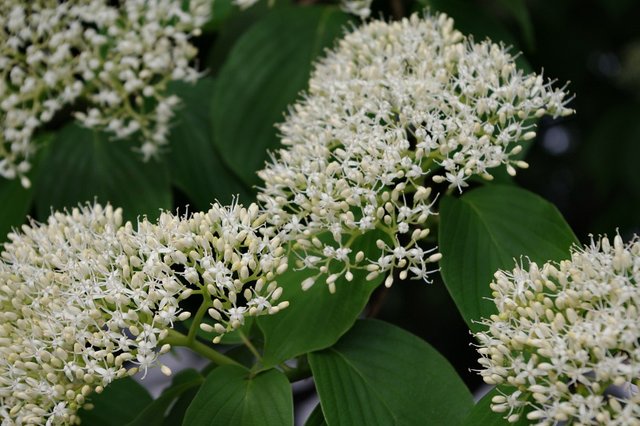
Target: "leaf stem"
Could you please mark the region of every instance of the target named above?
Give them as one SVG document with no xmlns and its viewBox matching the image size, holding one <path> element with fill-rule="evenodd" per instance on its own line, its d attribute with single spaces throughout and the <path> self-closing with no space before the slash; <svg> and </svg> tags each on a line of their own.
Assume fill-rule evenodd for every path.
<svg viewBox="0 0 640 426">
<path fill-rule="evenodd" d="M 168 336 L 161 342 L 174 346 L 179 346 L 186 347 L 208 359 L 218 365 L 233 365 L 242 366 L 240 363 L 197 340 L 190 340 L 188 335 L 185 335 L 175 330 L 171 329 Z"/>
<path fill-rule="evenodd" d="M 250 340 L 243 332 L 242 330 L 238 330 L 238 333 L 240 337 L 243 342 L 255 357 L 258 362 L 261 362 L 262 357 Z"/>
<path fill-rule="evenodd" d="M 207 297 L 203 295 L 203 299 L 202 303 L 198 309 L 193 319 L 193 321 L 189 329 L 187 337 L 189 345 L 196 340 L 197 331 L 200 325 L 209 305 Z"/>
</svg>

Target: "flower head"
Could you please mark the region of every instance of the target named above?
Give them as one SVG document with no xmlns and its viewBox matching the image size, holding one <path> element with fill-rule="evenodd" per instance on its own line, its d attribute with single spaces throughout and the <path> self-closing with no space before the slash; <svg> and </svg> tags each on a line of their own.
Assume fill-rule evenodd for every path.
<svg viewBox="0 0 640 426">
<path fill-rule="evenodd" d="M 75 424 L 78 420 L 76 411 L 86 403 L 87 397 L 117 379 L 157 365 L 159 355 L 171 347 L 163 342 L 176 322 L 189 318 L 191 313 L 181 310 L 180 301 L 198 292 L 213 319 L 212 331 L 218 336 L 243 324 L 245 316 L 275 313 L 287 306 L 287 302 L 276 302 L 282 292 L 273 277 L 287 267 L 277 239 L 271 239 L 256 205 L 245 209 L 240 206 L 222 207 L 215 204 L 209 212 L 182 217 L 166 213 L 155 223 L 142 219 L 136 228 L 129 222 L 123 225 L 120 209 L 96 205 L 75 209 L 68 214 L 54 213 L 45 224 L 34 223 L 11 235 L 0 261 L 0 417 L 4 424 Z"/>
<path fill-rule="evenodd" d="M 504 394 L 493 398 L 492 410 L 506 413 L 509 421 L 517 421 L 526 406 L 528 410 L 527 418 L 537 425 L 553 425 L 562 422 L 573 422 L 584 425 L 640 425 L 640 394 L 638 390 L 640 374 L 640 324 L 637 317 L 640 304 L 640 241 L 636 238 L 625 246 L 617 235 L 612 246 L 606 236 L 584 249 L 573 248 L 570 260 L 546 264 L 540 268 L 534 262 L 526 269 L 518 265 L 512 272 L 498 271 L 491 286 L 498 313 L 481 322 L 489 329 L 478 334 L 481 374 L 487 383 L 500 385 Z"/>
<path fill-rule="evenodd" d="M 349 33 L 315 65 L 307 94 L 290 109 L 284 123 L 279 126 L 285 146 L 259 174 L 265 185 L 259 196 L 276 223 L 302 224 L 303 231 L 290 234 L 305 249 L 306 267 L 315 264 L 319 269 L 336 260 L 330 257 L 348 247 L 348 241 L 363 232 L 377 229 L 388 235 L 378 242 L 381 252 L 380 258 L 364 260 L 372 274 L 410 271 L 424 280 L 430 271 L 426 264 L 439 258 L 437 254 L 427 255 L 417 243 L 427 237 L 429 220 L 434 214 L 431 183 L 449 182 L 449 187 L 463 190 L 472 174 L 491 179 L 491 169 L 504 164 L 512 175 L 517 167 L 527 166 L 513 157 L 521 149 L 517 142 L 535 137 L 534 126 L 529 120 L 546 114 L 563 115 L 571 113 L 565 106 L 565 92 L 554 89 L 539 76 L 525 74 L 516 67 L 513 56 L 503 47 L 487 41 L 477 44 L 454 29 L 452 20 L 444 15 L 420 17 L 415 15 L 398 22 L 373 21 Z M 306 238 L 324 232 L 333 237 L 317 244 L 304 243 Z M 346 265 L 342 273 L 346 274 L 352 265 Z"/>
<path fill-rule="evenodd" d="M 30 166 L 29 158 L 35 149 L 33 139 L 35 131 L 48 122 L 60 111 L 70 108 L 85 126 L 105 130 L 122 139 L 134 134 L 140 135 L 142 155 L 146 158 L 156 153 L 159 147 L 167 143 L 169 123 L 179 99 L 166 93 L 167 83 L 172 80 L 195 81 L 200 74 L 188 64 L 198 53 L 190 40 L 208 20 L 211 9 L 211 0 L 129 0 L 118 5 L 105 0 L 55 2 L 36 0 L 27 3 L 16 0 L 0 2 L 0 128 L 0 176 L 7 178 L 21 177 L 25 186 L 29 184 L 25 176 Z M 80 99 L 89 105 L 86 110 L 78 110 L 74 107 Z"/>
<path fill-rule="evenodd" d="M 288 306 L 288 301 L 279 301 L 282 291 L 275 278 L 288 268 L 287 258 L 280 236 L 276 235 L 271 227 L 266 226 L 266 215 L 255 203 L 246 208 L 234 202 L 231 206 L 222 206 L 215 204 L 206 212 L 200 212 L 184 218 L 163 212 L 155 229 L 159 234 L 157 240 L 162 242 L 159 247 L 147 246 L 147 251 L 163 253 L 164 262 L 180 272 L 176 273 L 190 284 L 190 288 L 203 292 L 213 324 L 203 323 L 200 327 L 205 331 L 215 333 L 214 342 L 219 342 L 222 335 L 243 325 L 246 317 L 268 314 L 274 314 Z"/>
</svg>

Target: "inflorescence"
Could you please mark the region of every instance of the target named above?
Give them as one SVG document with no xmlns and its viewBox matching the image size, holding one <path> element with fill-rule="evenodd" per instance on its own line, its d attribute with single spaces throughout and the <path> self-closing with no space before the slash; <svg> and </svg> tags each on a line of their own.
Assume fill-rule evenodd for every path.
<svg viewBox="0 0 640 426">
<path fill-rule="evenodd" d="M 169 350 L 171 345 L 162 343 L 176 323 L 192 316 L 179 305 L 182 300 L 199 295 L 202 299 L 201 312 L 208 311 L 213 321 L 206 323 L 218 342 L 221 335 L 242 325 L 246 317 L 275 313 L 287 306 L 288 302 L 276 302 L 282 292 L 273 277 L 286 269 L 286 258 L 277 236 L 271 236 L 263 215 L 255 204 L 246 209 L 235 204 L 229 207 L 213 206 L 209 211 L 182 218 L 165 212 L 155 224 L 143 219 L 135 229 L 129 221 L 123 225 L 121 210 L 97 205 L 52 215 L 46 224 L 33 223 L 10 235 L 0 262 L 0 416 L 4 424 L 76 424 L 79 420 L 76 413 L 92 392 L 99 392 L 112 381 L 159 364 L 158 355 Z M 161 366 L 163 372 L 170 373 L 167 367 Z"/>
<path fill-rule="evenodd" d="M 315 66 L 308 92 L 291 109 L 280 129 L 284 146 L 259 174 L 265 183 L 258 196 L 259 204 L 221 206 L 215 203 L 209 211 L 182 217 L 164 212 L 157 222 L 122 223 L 121 210 L 95 205 L 52 215 L 46 224 L 34 223 L 11 235 L 0 262 L 0 416 L 7 424 L 73 424 L 88 395 L 100 391 L 113 380 L 159 364 L 157 357 L 179 341 L 188 344 L 197 327 L 214 335 L 216 344 L 224 333 L 241 327 L 249 316 L 276 313 L 288 306 L 276 277 L 288 268 L 289 248 L 299 257 L 297 266 L 318 271 L 301 285 L 307 290 L 323 275 L 330 291 L 335 291 L 338 279 L 353 280 L 353 269 L 367 269 L 369 280 L 385 274 L 388 287 L 396 275 L 429 280 L 431 265 L 442 257 L 434 248 L 423 248 L 436 215 L 434 183 L 462 191 L 473 174 L 491 180 L 491 170 L 503 164 L 510 174 L 527 164 L 517 159 L 521 141 L 535 137 L 533 120 L 545 114 L 568 115 L 564 90 L 553 89 L 541 76 L 522 74 L 504 46 L 467 39 L 453 28 L 453 21 L 444 15 L 413 17 L 397 22 L 371 22 L 351 32 Z M 26 179 L 34 131 L 60 111 L 81 101 L 90 103 L 89 109 L 75 112 L 84 125 L 106 129 L 122 138 L 140 131 L 144 138 L 141 151 L 147 158 L 166 142 L 167 124 L 177 99 L 164 96 L 168 80 L 195 80 L 199 74 L 188 65 L 196 52 L 188 40 L 209 17 L 210 0 L 133 0 L 116 7 L 110 2 L 94 0 L 83 3 L 38 1 L 26 7 L 12 0 L 0 6 L 0 72 L 1 122 L 0 175 Z M 188 335 L 175 338 L 174 324 L 192 316 L 180 303 L 190 297 L 202 298 Z M 351 247 L 364 233 L 376 233 L 379 257 L 371 259 Z M 501 364 L 484 377 L 497 383 L 506 367 Z M 612 409 L 629 410 L 630 403 L 608 401 Z M 568 280 L 546 273 L 558 288 Z M 594 368 L 580 376 L 590 379 L 600 373 Z M 563 298 L 578 318 L 584 313 Z M 615 357 L 630 356 L 620 348 Z"/>
<path fill-rule="evenodd" d="M 326 282 L 333 291 L 336 278 L 344 275 L 349 280 L 352 268 L 367 267 L 370 280 L 381 274 L 388 274 L 386 284 L 391 286 L 395 269 L 405 279 L 408 273 L 428 281 L 429 263 L 437 261 L 441 256 L 419 246 L 429 233 L 429 224 L 435 214 L 432 183 L 447 182 L 450 188 L 463 189 L 473 174 L 492 179 L 491 169 L 503 165 L 512 176 L 518 167 L 528 167 L 515 156 L 522 149 L 518 142 L 536 137 L 533 120 L 546 114 L 557 116 L 573 113 L 565 106 L 566 96 L 563 90 L 554 89 L 537 74 L 526 75 L 516 67 L 513 56 L 504 47 L 487 41 L 475 43 L 453 28 L 453 21 L 445 15 L 420 17 L 416 15 L 398 22 L 374 21 L 356 29 L 346 36 L 315 65 L 307 93 L 290 110 L 280 127 L 284 146 L 258 175 L 265 181 L 258 198 L 266 207 L 274 224 L 289 229 L 291 237 L 304 252 L 299 266 L 318 269 L 319 274 L 304 283 L 308 287 L 323 273 L 330 272 Z M 349 257 L 351 244 L 356 237 L 371 230 L 378 230 L 387 236 L 378 240 L 380 258 Z M 323 232 L 331 236 L 322 240 L 317 237 Z"/>
<path fill-rule="evenodd" d="M 24 187 L 30 185 L 26 174 L 31 167 L 30 159 L 36 148 L 34 141 L 34 133 L 65 109 L 72 112 L 83 125 L 108 131 L 120 140 L 136 134 L 141 140 L 140 151 L 144 158 L 152 157 L 167 141 L 170 121 L 179 98 L 167 94 L 168 81 L 175 80 L 192 82 L 199 78 L 199 72 L 190 65 L 197 52 L 190 40 L 210 18 L 211 0 L 132 0 L 113 2 L 102 0 L 53 2 L 42 0 L 29 1 L 3 0 L 0 5 L 0 176 L 10 179 L 20 177 Z"/>
<path fill-rule="evenodd" d="M 481 373 L 486 383 L 499 385 L 502 394 L 492 399 L 492 411 L 503 413 L 513 423 L 526 413 L 526 418 L 538 425 L 574 424 L 587 425 L 640 425 L 640 324 L 637 319 L 640 308 L 640 242 L 637 237 L 625 246 L 617 235 L 612 245 L 605 236 L 584 249 L 573 248 L 570 260 L 538 266 L 532 262 L 528 267 L 518 266 L 511 272 L 498 271 L 491 286 L 498 313 L 483 321 L 488 330 L 478 333 Z"/>
</svg>

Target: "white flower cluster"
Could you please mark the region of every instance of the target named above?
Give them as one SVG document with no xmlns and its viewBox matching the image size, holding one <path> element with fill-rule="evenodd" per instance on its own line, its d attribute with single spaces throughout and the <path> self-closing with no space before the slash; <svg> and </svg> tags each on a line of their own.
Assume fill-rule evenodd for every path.
<svg viewBox="0 0 640 426">
<path fill-rule="evenodd" d="M 428 235 L 429 220 L 434 214 L 430 183 L 448 181 L 450 188 L 462 189 L 471 175 L 480 175 L 490 180 L 490 169 L 504 164 L 512 175 L 517 167 L 527 167 L 526 163 L 512 159 L 521 150 L 518 141 L 535 137 L 534 127 L 528 120 L 547 114 L 564 115 L 573 112 L 565 107 L 565 92 L 551 88 L 541 76 L 524 74 L 516 68 L 513 57 L 501 46 L 489 42 L 475 43 L 453 29 L 453 21 L 445 15 L 413 17 L 397 22 L 375 21 L 358 28 L 339 41 L 338 45 L 317 63 L 304 98 L 292 107 L 280 129 L 285 146 L 259 175 L 265 181 L 260 197 L 275 224 L 287 223 L 293 237 L 306 252 L 301 264 L 327 272 L 333 260 L 345 266 L 328 278 L 329 285 L 343 273 L 349 278 L 350 268 L 362 264 L 363 256 L 347 259 L 353 239 L 362 233 L 377 229 L 387 234 L 388 238 L 379 240 L 380 258 L 367 261 L 371 279 L 381 273 L 390 273 L 386 285 L 392 285 L 394 269 L 399 268 L 401 279 L 410 271 L 414 276 L 427 280 L 429 262 L 438 261 L 439 253 L 430 255 L 417 244 Z M 331 233 L 333 241 L 310 238 L 323 232 Z M 305 285 L 313 285 L 312 277 Z"/>
<path fill-rule="evenodd" d="M 500 385 L 504 394 L 493 397 L 492 410 L 505 414 L 508 421 L 515 422 L 527 411 L 526 418 L 538 425 L 554 425 L 559 424 L 640 426 L 640 324 L 638 317 L 640 306 L 640 241 L 636 238 L 625 246 L 620 236 L 616 236 L 612 247 L 606 237 L 583 250 L 574 248 L 570 259 L 557 264 L 547 263 L 541 269 L 533 262 L 527 270 L 519 266 L 511 272 L 498 271 L 491 286 L 498 313 L 483 321 L 489 330 L 477 334 L 482 376 L 487 383 Z"/>
<path fill-rule="evenodd" d="M 210 211 L 183 218 L 164 213 L 156 224 L 143 220 L 135 230 L 130 221 L 123 225 L 120 209 L 96 206 L 75 209 L 69 214 L 55 213 L 46 224 L 24 226 L 21 233 L 10 234 L 11 243 L 6 243 L 0 266 L 0 417 L 3 425 L 40 424 L 60 425 L 78 423 L 77 410 L 86 404 L 87 396 L 102 389 L 114 380 L 158 364 L 158 355 L 169 350 L 171 346 L 162 343 L 175 322 L 188 319 L 191 313 L 181 310 L 178 302 L 196 294 L 202 295 L 203 306 L 215 320 L 211 330 L 221 334 L 242 324 L 245 316 L 276 312 L 287 306 L 287 302 L 275 303 L 282 291 L 273 280 L 273 276 L 287 267 L 277 237 L 270 239 L 263 217 L 254 204 L 247 209 L 235 205 L 228 208 L 214 206 Z M 163 373 L 171 373 L 167 367 L 162 366 Z"/>
<path fill-rule="evenodd" d="M 271 227 L 265 226 L 266 216 L 255 203 L 246 208 L 236 204 L 226 207 L 214 204 L 209 211 L 196 213 L 183 219 L 167 213 L 162 213 L 156 230 L 170 237 L 161 247 L 146 246 L 150 253 L 157 252 L 164 253 L 163 260 L 165 264 L 178 267 L 180 276 L 204 296 L 205 307 L 214 324 L 204 323 L 199 325 L 204 331 L 218 334 L 212 341 L 218 344 L 222 335 L 243 325 L 246 317 L 267 314 L 274 314 L 288 306 L 288 301 L 277 302 L 283 291 L 274 278 L 288 269 L 287 254 L 281 244 L 282 240 Z"/>
<path fill-rule="evenodd" d="M 367 18 L 371 13 L 370 7 L 373 0 L 340 0 L 340 7 L 344 12 L 352 14 L 359 17 L 363 19 Z M 241 10 L 247 9 L 252 6 L 259 2 L 259 0 L 233 0 L 233 4 L 237 5 Z M 269 3 L 271 6 L 274 0 L 270 0 Z"/>
<path fill-rule="evenodd" d="M 362 19 L 365 19 L 369 17 L 371 13 L 371 8 L 372 0 L 342 0 L 340 3 L 340 8 L 345 12 L 357 16 Z"/>
<path fill-rule="evenodd" d="M 72 111 L 85 126 L 107 130 L 119 139 L 138 134 L 142 140 L 140 150 L 145 159 L 153 155 L 167 142 L 170 118 L 179 99 L 166 94 L 167 84 L 171 80 L 194 81 L 200 76 L 189 64 L 197 52 L 190 39 L 210 17 L 211 0 L 131 0 L 116 2 L 105 0 L 51 2 L 47 0 L 2 0 L 0 8 L 0 176 L 7 178 L 20 177 L 25 187 L 30 184 L 25 175 L 30 167 L 29 159 L 35 149 L 33 141 L 34 132 L 63 109 Z"/>
</svg>

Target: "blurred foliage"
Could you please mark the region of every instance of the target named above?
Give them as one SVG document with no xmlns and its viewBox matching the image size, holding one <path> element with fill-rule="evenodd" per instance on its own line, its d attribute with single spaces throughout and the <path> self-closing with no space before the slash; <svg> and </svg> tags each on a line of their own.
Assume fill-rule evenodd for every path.
<svg viewBox="0 0 640 426">
<path fill-rule="evenodd" d="M 52 208 L 67 208 L 89 200 L 109 201 L 123 208 L 128 220 L 141 215 L 156 216 L 161 208 L 204 209 L 216 199 L 227 204 L 236 194 L 243 203 L 255 198 L 256 170 L 261 168 L 270 150 L 277 148 L 276 123 L 305 86 L 314 59 L 341 34 L 343 26 L 352 20 L 334 5 L 301 6 L 278 0 L 270 7 L 265 0 L 243 12 L 226 0 L 216 0 L 215 16 L 198 41 L 200 66 L 208 75 L 195 86 L 182 85 L 171 88 L 182 97 L 183 107 L 176 115 L 169 145 L 160 157 L 144 164 L 126 141 L 112 141 L 106 136 L 68 123 L 52 130 L 52 137 L 41 143 L 42 149 L 32 172 L 34 188 L 24 191 L 17 182 L 0 181 L 0 236 L 24 222 L 28 212 L 38 220 L 46 219 Z M 526 159 L 532 166 L 519 172 L 515 182 L 556 205 L 582 243 L 592 234 L 620 232 L 625 238 L 640 232 L 640 181 L 638 161 L 640 154 L 640 25 L 640 2 L 629 0 L 440 0 L 374 0 L 372 16 L 397 17 L 426 7 L 452 15 L 459 29 L 479 39 L 489 37 L 523 52 L 518 64 L 524 69 L 543 70 L 545 75 L 561 82 L 570 81 L 569 90 L 576 95 L 571 104 L 578 114 L 565 119 L 544 119 L 539 124 L 540 131 Z M 437 282 L 429 287 L 419 282 L 396 283 L 392 291 L 377 289 L 372 299 L 377 315 L 426 339 L 451 362 L 473 390 L 480 380 L 467 370 L 475 366 L 475 353 L 467 327 L 443 285 Z M 220 380 L 231 377 L 240 381 L 238 371 L 219 371 Z M 258 380 L 272 380 L 267 374 Z M 280 377 L 272 379 L 279 387 Z M 141 392 L 133 387 L 126 392 Z M 193 409 L 188 415 L 198 417 Z"/>
</svg>

